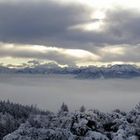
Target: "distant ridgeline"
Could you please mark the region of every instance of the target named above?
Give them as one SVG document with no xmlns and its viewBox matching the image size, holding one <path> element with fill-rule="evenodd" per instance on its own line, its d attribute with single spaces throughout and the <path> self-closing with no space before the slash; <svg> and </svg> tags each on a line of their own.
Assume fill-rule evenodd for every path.
<svg viewBox="0 0 140 140">
<path fill-rule="evenodd" d="M 93 66 L 83 67 L 62 67 L 56 66 L 54 67 L 46 64 L 44 65 L 38 65 L 33 67 L 19 68 L 10 68 L 2 66 L 0 66 L 0 73 L 11 73 L 28 74 L 63 74 L 68 75 L 66 74 L 71 74 L 75 76 L 75 78 L 87 78 L 91 79 L 102 78 L 128 78 L 139 77 L 140 75 L 140 67 L 139 67 L 135 65 L 130 65 L 126 64 L 122 65 L 113 65 L 106 67 L 102 66 L 102 67 Z"/>
</svg>

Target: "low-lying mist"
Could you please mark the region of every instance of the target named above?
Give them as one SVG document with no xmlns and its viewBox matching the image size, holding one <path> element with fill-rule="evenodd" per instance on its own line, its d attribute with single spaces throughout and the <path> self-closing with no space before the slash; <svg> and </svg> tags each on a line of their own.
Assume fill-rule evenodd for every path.
<svg viewBox="0 0 140 140">
<path fill-rule="evenodd" d="M 118 108 L 122 110 L 127 111 L 131 110 L 140 100 L 140 78 L 128 79 L 110 79 L 82 80 L 78 80 L 71 76 L 53 75 L 32 75 L 28 74 L 24 75 L 12 74 L 13 75 L 4 74 L 0 74 L 0 99 L 5 100 L 9 99 L 10 101 L 25 104 L 31 105 L 32 104 L 43 109 L 47 109 L 51 111 L 57 111 L 61 105 L 64 101 L 68 106 L 71 111 L 78 109 L 83 105 L 88 109 L 92 108 L 98 109 L 102 111 L 107 112 Z"/>
</svg>

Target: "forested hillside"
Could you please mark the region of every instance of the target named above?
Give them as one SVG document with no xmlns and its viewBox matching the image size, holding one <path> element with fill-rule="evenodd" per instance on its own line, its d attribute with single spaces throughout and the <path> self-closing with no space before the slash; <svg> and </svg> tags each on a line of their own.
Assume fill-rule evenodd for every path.
<svg viewBox="0 0 140 140">
<path fill-rule="evenodd" d="M 1 100 L 0 105 L 0 139 L 9 140 L 140 140 L 140 104 L 136 105 L 136 107 L 129 112 L 124 112 L 117 109 L 109 113 L 104 113 L 94 109 L 92 110 L 86 110 L 83 105 L 78 111 L 73 112 L 69 112 L 68 106 L 63 103 L 60 109 L 57 113 L 53 113 L 48 111 L 42 111 L 32 106 L 25 106 L 18 104 L 11 103 L 8 101 L 6 102 Z"/>
<path fill-rule="evenodd" d="M 12 132 L 17 129 L 20 125 L 20 124 L 25 123 L 25 122 L 29 117 L 32 114 L 47 114 L 47 112 L 43 111 L 42 111 L 38 109 L 34 106 L 26 106 L 19 104 L 15 104 L 11 102 L 7 101 L 0 101 L 0 139 L 1 139 L 7 134 Z"/>
</svg>

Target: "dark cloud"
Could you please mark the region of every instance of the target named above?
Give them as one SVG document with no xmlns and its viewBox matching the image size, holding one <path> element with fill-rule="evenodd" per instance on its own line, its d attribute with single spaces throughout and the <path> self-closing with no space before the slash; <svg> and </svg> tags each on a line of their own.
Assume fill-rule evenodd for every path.
<svg viewBox="0 0 140 140">
<path fill-rule="evenodd" d="M 112 11 L 108 11 L 107 14 L 108 16 L 105 22 L 106 22 L 106 30 L 104 30 L 108 33 L 106 34 L 110 34 L 110 36 L 114 37 L 116 41 L 117 41 L 123 44 L 137 44 L 139 43 L 140 33 L 139 26 L 140 28 L 140 12 L 134 9 L 126 9 L 116 8 L 116 9 Z M 113 42 L 116 43 L 118 42 Z"/>
<path fill-rule="evenodd" d="M 90 11 L 82 6 L 82 5 L 73 4 L 67 5 L 60 4 L 60 3 L 47 0 L 48 1 L 42 2 L 32 2 L 34 1 L 26 2 L 22 2 L 24 1 L 17 3 L 18 2 L 8 3 L 0 3 L 0 40 L 3 41 L 8 42 L 29 43 L 35 44 L 47 42 L 54 44 L 55 44 L 55 40 L 59 40 L 60 36 L 64 36 L 64 35 L 67 31 L 67 27 L 84 22 L 89 19 L 88 18 L 87 14 L 88 15 Z"/>
</svg>

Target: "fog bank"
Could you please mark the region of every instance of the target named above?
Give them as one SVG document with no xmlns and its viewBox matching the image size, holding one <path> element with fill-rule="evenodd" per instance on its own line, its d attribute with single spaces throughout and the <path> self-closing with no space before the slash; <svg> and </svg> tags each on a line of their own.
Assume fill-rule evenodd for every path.
<svg viewBox="0 0 140 140">
<path fill-rule="evenodd" d="M 6 75 L 8 74 L 2 75 L 1 73 L 0 78 L 0 99 L 5 100 L 9 99 L 10 101 L 17 102 L 23 104 L 31 104 L 36 105 L 41 108 L 46 109 L 53 111 L 57 111 L 63 102 L 64 102 L 68 105 L 70 110 L 79 109 L 82 104 L 88 109 L 93 108 L 101 110 L 106 112 L 118 108 L 122 110 L 128 111 L 137 104 L 140 100 L 140 78 L 130 79 L 111 79 L 81 80 L 75 79 L 71 76 L 53 75 L 48 76 L 44 75 Z"/>
</svg>

